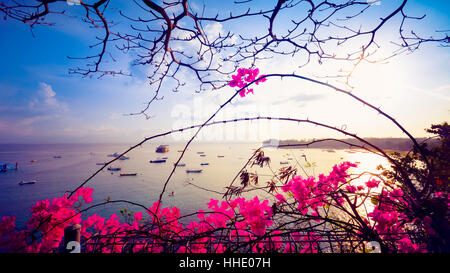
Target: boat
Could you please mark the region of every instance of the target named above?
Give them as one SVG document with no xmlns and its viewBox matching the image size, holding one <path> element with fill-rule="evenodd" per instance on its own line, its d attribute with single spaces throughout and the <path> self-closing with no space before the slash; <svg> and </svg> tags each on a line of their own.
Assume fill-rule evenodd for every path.
<svg viewBox="0 0 450 273">
<path fill-rule="evenodd" d="M 186 173 L 200 173 L 204 170 L 186 170 Z"/>
<path fill-rule="evenodd" d="M 183 152 L 183 150 L 178 150 L 178 152 Z"/>
<path fill-rule="evenodd" d="M 204 152 L 197 152 L 197 154 L 204 154 Z"/>
<path fill-rule="evenodd" d="M 59 155 L 57 156 L 53 156 L 53 158 L 58 159 L 63 158 Z"/>
<path fill-rule="evenodd" d="M 226 157 L 223 155 L 219 155 L 216 157 L 221 158 Z"/>
<path fill-rule="evenodd" d="M 175 195 L 175 192 L 173 191 L 168 195 L 172 197 Z"/>
<path fill-rule="evenodd" d="M 177 167 L 183 167 L 187 165 L 183 163 L 182 163 L 180 164 L 178 164 Z M 176 165 L 175 162 L 174 165 Z"/>
<path fill-rule="evenodd" d="M 200 154 L 200 157 L 206 157 L 206 155 L 204 154 Z"/>
<path fill-rule="evenodd" d="M 34 184 L 38 181 L 35 180 L 29 181 L 23 181 L 23 180 L 17 184 L 21 185 Z"/>
<path fill-rule="evenodd" d="M 202 166 L 209 165 L 209 163 L 201 163 Z"/>
<path fill-rule="evenodd" d="M 116 157 L 120 156 L 120 154 L 116 152 L 113 154 L 106 155 L 109 157 Z"/>
<path fill-rule="evenodd" d="M 37 162 L 37 160 L 30 160 L 30 162 L 35 163 L 33 162 Z"/>
<path fill-rule="evenodd" d="M 287 158 L 287 160 L 293 160 L 293 158 Z"/>
<path fill-rule="evenodd" d="M 150 163 L 164 163 L 167 161 L 165 159 L 162 159 L 158 160 L 150 160 Z"/>
<path fill-rule="evenodd" d="M 127 155 L 123 155 L 118 159 L 121 160 L 126 160 L 130 158 L 131 157 L 125 156 Z"/>
<path fill-rule="evenodd" d="M 280 164 L 289 164 L 289 162 L 280 162 Z"/>
<path fill-rule="evenodd" d="M 9 170 L 18 170 L 18 164 L 16 161 L 15 165 L 13 164 L 8 163 L 4 162 L 0 162 L 0 172 L 5 172 Z"/>
<path fill-rule="evenodd" d="M 167 157 L 163 157 L 161 158 L 167 160 L 169 158 Z"/>
<path fill-rule="evenodd" d="M 165 153 L 169 151 L 168 147 L 166 146 L 168 145 L 161 145 L 157 147 L 156 150 L 157 153 Z"/>
<path fill-rule="evenodd" d="M 113 171 L 119 171 L 122 169 L 119 167 L 108 167 L 108 169 L 106 170 Z"/>
<path fill-rule="evenodd" d="M 120 173 L 120 176 L 137 176 L 137 173 Z"/>
</svg>

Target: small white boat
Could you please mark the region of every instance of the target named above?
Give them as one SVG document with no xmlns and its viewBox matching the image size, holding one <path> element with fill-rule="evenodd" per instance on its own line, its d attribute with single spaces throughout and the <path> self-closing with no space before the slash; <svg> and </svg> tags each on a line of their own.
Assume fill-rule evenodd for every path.
<svg viewBox="0 0 450 273">
<path fill-rule="evenodd" d="M 17 184 L 22 185 L 34 184 L 38 181 L 34 180 L 30 181 L 23 181 L 23 180 Z"/>
<path fill-rule="evenodd" d="M 137 176 L 137 173 L 120 173 L 120 176 Z"/>
<path fill-rule="evenodd" d="M 168 146 L 169 145 L 160 145 L 156 148 L 155 152 L 158 153 L 165 153 L 169 151 Z"/>
<path fill-rule="evenodd" d="M 175 192 L 173 191 L 168 195 L 172 197 L 175 195 Z"/>
<path fill-rule="evenodd" d="M 127 160 L 131 158 L 126 155 L 122 155 L 119 159 L 120 160 Z"/>
<path fill-rule="evenodd" d="M 203 171 L 199 169 L 200 170 L 186 170 L 186 173 L 200 173 Z"/>
<path fill-rule="evenodd" d="M 167 161 L 164 159 L 160 159 L 156 160 L 150 160 L 150 163 L 164 163 Z"/>
</svg>

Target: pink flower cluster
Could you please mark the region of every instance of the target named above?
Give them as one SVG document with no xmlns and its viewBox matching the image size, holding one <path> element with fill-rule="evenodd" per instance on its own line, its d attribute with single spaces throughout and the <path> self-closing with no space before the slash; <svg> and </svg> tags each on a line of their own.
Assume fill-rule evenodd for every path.
<svg viewBox="0 0 450 273">
<path fill-rule="evenodd" d="M 357 167 L 357 165 L 349 162 L 344 162 L 338 165 L 335 165 L 329 175 L 319 174 L 317 181 L 315 177 L 309 177 L 305 179 L 300 176 L 295 176 L 282 188 L 284 192 L 291 192 L 298 203 L 297 209 L 304 215 L 308 214 L 310 208 L 313 211 L 311 215 L 318 216 L 318 208 L 323 206 L 328 203 L 329 193 L 331 192 L 335 192 L 340 184 L 345 183 L 348 176 L 347 171 L 350 167 Z M 336 193 L 334 197 L 337 203 L 341 204 L 344 202 L 343 197 Z"/>
<path fill-rule="evenodd" d="M 50 199 L 38 201 L 31 209 L 32 216 L 28 222 L 26 230 L 15 230 L 15 217 L 3 217 L 0 221 L 0 247 L 6 247 L 13 252 L 49 252 L 58 247 L 64 234 L 64 228 L 71 224 L 81 224 L 81 216 L 78 212 L 78 208 L 84 203 L 89 203 L 92 201 L 91 197 L 93 190 L 89 188 L 80 188 L 69 198 L 67 194 L 59 198 L 54 198 L 50 203 Z M 40 235 L 40 240 L 34 239 Z"/>
<path fill-rule="evenodd" d="M 259 68 L 251 69 L 239 68 L 236 75 L 232 75 L 232 80 L 227 84 L 231 87 L 235 87 L 242 88 L 246 86 L 247 84 L 252 82 L 256 80 L 259 73 Z M 241 97 L 245 97 L 246 94 L 252 93 L 253 95 L 253 89 L 249 88 L 247 89 L 242 89 L 239 93 Z M 255 82 L 257 86 L 260 82 L 265 82 L 267 78 L 264 78 L 264 75 L 261 75 L 257 81 Z"/>
<path fill-rule="evenodd" d="M 371 179 L 365 183 L 366 187 L 360 185 L 358 186 L 348 184 L 347 180 L 348 176 L 347 172 L 350 167 L 357 167 L 357 165 L 349 162 L 344 162 L 338 165 L 335 165 L 329 175 L 319 175 L 317 180 L 313 177 L 302 178 L 301 176 L 295 176 L 282 188 L 284 192 L 291 192 L 298 205 L 297 209 L 304 215 L 317 216 L 320 223 L 320 214 L 318 208 L 327 205 L 341 206 L 346 202 L 342 195 L 339 193 L 339 189 L 344 185 L 348 194 L 363 193 L 364 190 L 368 196 L 370 189 L 377 188 L 381 182 L 374 179 Z M 409 203 L 405 200 L 403 191 L 400 189 L 394 189 L 390 191 L 383 190 L 378 199 L 378 205 L 376 205 L 373 211 L 367 214 L 368 219 L 364 219 L 365 224 L 369 224 L 371 219 L 373 224 L 372 227 L 383 239 L 394 239 L 397 243 L 397 251 L 402 252 L 424 252 L 427 245 L 419 245 L 412 243 L 407 233 L 406 223 L 412 223 L 405 214 L 398 212 L 398 207 L 409 207 Z M 278 194 L 276 197 L 280 204 L 285 202 Z M 426 227 L 431 218 L 427 217 L 424 221 Z"/>
<path fill-rule="evenodd" d="M 395 238 L 397 242 L 398 251 L 406 253 L 415 253 L 426 252 L 426 244 L 420 245 L 414 244 L 408 236 L 407 234 L 408 230 L 407 223 L 411 222 L 407 215 L 398 211 L 398 204 L 407 207 L 409 206 L 408 202 L 405 200 L 403 191 L 400 189 L 395 189 L 391 191 L 382 190 L 381 194 L 378 197 L 378 203 L 372 212 L 368 213 L 368 217 L 373 220 L 373 228 L 379 233 L 381 238 L 386 239 L 390 239 Z M 370 188 L 370 185 L 378 186 L 378 183 L 370 181 L 365 184 Z"/>
<path fill-rule="evenodd" d="M 272 218 L 272 208 L 268 206 L 268 200 L 260 201 L 256 195 L 252 200 L 247 201 L 243 198 L 239 198 L 235 200 L 239 205 L 240 210 L 240 214 L 244 217 L 245 221 L 244 221 L 246 225 L 250 226 L 251 231 L 258 236 L 263 236 L 266 232 L 266 228 L 272 225 L 271 216 Z"/>
<path fill-rule="evenodd" d="M 136 244 L 133 248 L 133 252 L 164 252 L 168 241 L 175 241 L 181 238 L 196 238 L 179 246 L 175 251 L 192 253 L 221 252 L 227 251 L 232 242 L 250 242 L 258 238 L 257 243 L 250 244 L 252 252 L 261 252 L 271 250 L 279 252 L 317 252 L 321 238 L 313 232 L 295 233 L 290 234 L 293 240 L 283 243 L 282 236 L 286 236 L 282 230 L 273 229 L 273 217 L 275 213 L 267 200 L 260 201 L 257 196 L 248 200 L 242 197 L 227 201 L 211 200 L 207 204 L 209 211 L 201 211 L 197 214 L 198 220 L 185 223 L 180 223 L 180 211 L 177 207 L 167 208 L 156 202 L 146 210 L 147 214 L 140 212 L 133 213 L 126 222 L 122 223 L 117 215 L 113 214 L 107 219 L 94 214 L 82 221 L 81 214 L 81 207 L 92 202 L 92 188 L 80 188 L 70 197 L 66 196 L 37 202 L 31 209 L 32 217 L 27 223 L 27 228 L 23 230 L 16 229 L 14 217 L 5 216 L 0 221 L 0 249 L 5 248 L 10 252 L 54 252 L 61 244 L 64 233 L 64 228 L 72 224 L 81 224 L 81 237 L 85 242 L 97 236 L 102 236 L 96 243 L 103 247 L 99 250 L 88 244 L 84 247 L 83 252 L 100 251 L 106 253 L 122 252 L 125 246 L 123 238 L 107 235 L 132 234 L 146 234 L 153 242 L 148 245 L 143 238 L 143 244 Z M 347 195 L 352 194 L 355 198 L 364 193 L 369 195 L 371 188 L 378 187 L 380 182 L 372 179 L 367 182 L 365 186 L 353 186 L 348 183 L 348 170 L 358 165 L 348 162 L 335 165 L 328 175 L 321 174 L 316 178 L 295 176 L 281 188 L 286 193 L 290 193 L 292 197 L 287 199 L 282 193 L 276 193 L 274 202 L 279 206 L 295 207 L 301 214 L 319 222 L 324 220 L 321 208 L 327 206 L 344 207 L 348 199 Z M 401 189 L 383 190 L 377 198 L 379 202 L 363 222 L 384 239 L 396 238 L 395 251 L 404 252 L 423 252 L 426 246 L 414 244 L 406 234 L 406 224 L 416 221 L 422 221 L 427 232 L 432 232 L 432 219 L 428 216 L 423 219 L 410 220 L 407 216 L 396 209 L 400 205 L 407 208 L 408 204 Z M 225 230 L 229 232 L 226 241 L 215 236 Z M 197 236 L 200 234 L 210 234 L 207 236 Z"/>
</svg>

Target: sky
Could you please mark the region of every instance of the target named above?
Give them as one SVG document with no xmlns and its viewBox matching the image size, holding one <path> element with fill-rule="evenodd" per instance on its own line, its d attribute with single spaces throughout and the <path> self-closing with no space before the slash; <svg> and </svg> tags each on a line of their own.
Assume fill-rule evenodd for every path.
<svg viewBox="0 0 450 273">
<path fill-rule="evenodd" d="M 80 61 L 66 58 L 92 55 L 93 49 L 89 47 L 99 34 L 75 17 L 50 15 L 56 26 L 36 26 L 32 32 L 26 24 L 9 19 L 0 21 L 0 64 L 2 68 L 0 74 L 0 143 L 133 143 L 158 133 L 203 122 L 237 90 L 228 87 L 215 91 L 195 93 L 195 83 L 189 81 L 189 74 L 183 75 L 188 84 L 179 92 L 172 92 L 170 86 L 163 88 L 164 99 L 152 105 L 150 111 L 151 118 L 125 115 L 142 110 L 146 103 L 155 94 L 146 77 L 152 67 L 133 67 L 133 53 L 115 55 L 115 62 L 105 57 L 105 64 L 131 72 L 132 76 L 121 76 L 97 78 L 86 78 L 68 73 L 69 69 L 80 66 Z M 381 64 L 363 63 L 354 74 L 351 81 L 354 88 L 352 92 L 391 115 L 411 133 L 418 137 L 426 136 L 425 127 L 450 120 L 450 50 L 437 44 L 425 44 L 412 54 L 403 54 Z M 374 111 L 344 95 L 312 83 L 291 79 L 271 79 L 255 88 L 254 94 L 243 98 L 237 97 L 219 113 L 215 120 L 264 115 L 308 119 L 333 125 L 364 137 L 404 137 L 401 131 Z M 288 139 L 298 139 L 345 136 L 309 125 L 262 121 L 206 127 L 198 137 L 198 141 L 260 141 L 271 138 Z M 406 9 L 418 17 L 426 13 L 425 19 L 417 23 L 417 32 L 435 34 L 437 30 L 450 30 L 450 19 L 446 13 L 450 7 L 448 1 L 409 1 Z M 340 65 L 332 62 L 320 65 L 315 62 L 299 69 L 301 59 L 285 58 L 280 57 L 262 61 L 257 65 L 261 73 L 295 73 L 320 79 L 340 69 Z M 212 23 L 203 27 L 211 35 L 229 30 L 249 35 L 267 30 L 267 21 L 260 19 L 245 24 Z M 379 36 L 388 46 L 379 50 L 388 55 L 390 35 L 395 35 L 395 28 L 387 23 Z M 281 14 L 275 30 L 281 33 L 289 27 L 289 19 L 296 14 Z M 212 13 L 232 8 L 232 1 L 226 3 L 215 1 L 207 10 Z M 192 134 L 186 131 L 160 140 L 166 142 L 187 140 Z M 374 9 L 380 12 L 389 8 L 392 1 L 383 0 Z M 123 1 L 115 1 L 116 7 L 135 12 L 135 7 L 131 8 Z M 80 15 L 80 9 L 75 6 L 65 7 L 69 14 Z M 191 1 L 193 9 L 200 9 L 204 1 Z M 373 24 L 378 18 L 373 16 L 360 24 Z M 129 26 L 122 18 L 117 18 L 120 28 Z"/>
</svg>

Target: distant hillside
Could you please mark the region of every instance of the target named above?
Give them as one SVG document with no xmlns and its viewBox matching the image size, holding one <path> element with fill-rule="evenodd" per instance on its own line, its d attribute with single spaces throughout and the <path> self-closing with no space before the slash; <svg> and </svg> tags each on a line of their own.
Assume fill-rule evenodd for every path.
<svg viewBox="0 0 450 273">
<path fill-rule="evenodd" d="M 385 150 L 406 151 L 410 151 L 413 146 L 411 140 L 407 138 L 365 138 L 363 139 L 371 143 L 376 146 Z M 281 140 L 272 139 L 263 141 L 263 146 L 272 146 L 276 143 L 278 146 L 289 145 L 293 145 L 310 143 L 313 139 L 306 139 L 296 140 L 298 139 Z M 312 148 L 337 149 L 347 149 L 351 147 L 344 143 L 336 141 L 329 140 L 312 144 L 307 147 Z M 338 139 L 354 145 L 364 146 L 359 140 L 353 139 Z M 427 141 L 427 143 L 430 147 L 438 144 L 438 140 L 432 139 Z M 417 138 L 417 143 L 421 143 L 427 138 Z M 282 147 L 285 148 L 291 148 L 289 147 Z"/>
</svg>

